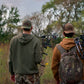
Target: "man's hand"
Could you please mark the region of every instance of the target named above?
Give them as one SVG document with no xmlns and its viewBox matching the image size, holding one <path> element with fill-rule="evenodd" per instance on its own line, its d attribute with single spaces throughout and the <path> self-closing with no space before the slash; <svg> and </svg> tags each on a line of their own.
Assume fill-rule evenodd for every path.
<svg viewBox="0 0 84 84">
<path fill-rule="evenodd" d="M 56 84 L 60 84 L 60 81 L 58 79 Z"/>
<path fill-rule="evenodd" d="M 15 75 L 11 75 L 11 79 L 10 77 L 11 81 L 15 82 Z"/>
</svg>

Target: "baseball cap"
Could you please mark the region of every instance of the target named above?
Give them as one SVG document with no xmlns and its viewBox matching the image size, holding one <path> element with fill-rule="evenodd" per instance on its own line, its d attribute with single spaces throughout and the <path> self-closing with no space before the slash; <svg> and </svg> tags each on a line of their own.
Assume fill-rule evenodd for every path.
<svg viewBox="0 0 84 84">
<path fill-rule="evenodd" d="M 68 23 L 64 25 L 63 31 L 66 33 L 74 33 L 74 28 L 72 24 L 70 23 Z"/>
<path fill-rule="evenodd" d="M 24 20 L 22 24 L 21 28 L 30 29 L 31 29 L 32 25 L 31 21 L 29 20 Z"/>
</svg>

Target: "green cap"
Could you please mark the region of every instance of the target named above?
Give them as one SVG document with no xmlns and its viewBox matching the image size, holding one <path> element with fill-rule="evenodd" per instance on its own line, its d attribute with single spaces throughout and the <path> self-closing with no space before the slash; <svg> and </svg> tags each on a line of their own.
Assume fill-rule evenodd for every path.
<svg viewBox="0 0 84 84">
<path fill-rule="evenodd" d="M 30 29 L 31 29 L 32 26 L 31 21 L 28 20 L 24 20 L 22 24 L 21 28 Z"/>
</svg>

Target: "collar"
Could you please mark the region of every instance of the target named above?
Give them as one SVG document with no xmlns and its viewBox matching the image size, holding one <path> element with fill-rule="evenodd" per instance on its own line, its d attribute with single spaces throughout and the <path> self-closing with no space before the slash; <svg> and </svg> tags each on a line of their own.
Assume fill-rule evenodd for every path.
<svg viewBox="0 0 84 84">
<path fill-rule="evenodd" d="M 74 38 L 72 37 L 64 37 L 67 38 Z"/>
</svg>

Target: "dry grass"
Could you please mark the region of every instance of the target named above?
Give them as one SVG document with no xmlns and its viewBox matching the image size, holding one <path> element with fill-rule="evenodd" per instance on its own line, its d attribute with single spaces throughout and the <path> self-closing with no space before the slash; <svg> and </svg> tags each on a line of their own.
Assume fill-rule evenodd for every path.
<svg viewBox="0 0 84 84">
<path fill-rule="evenodd" d="M 10 78 L 10 74 L 8 68 L 8 60 L 9 48 L 9 44 L 0 44 L 0 84 L 13 84 L 15 83 L 11 82 Z M 41 84 L 56 84 L 53 77 L 51 69 L 51 63 L 52 53 L 52 49 L 50 48 L 49 47 L 46 51 L 45 49 L 46 53 L 48 53 L 48 56 L 44 56 L 46 57 L 42 58 L 46 60 L 43 60 L 43 64 L 45 64 L 47 61 L 48 64 L 45 68 L 41 67 L 40 68 L 42 73 L 41 76 Z"/>
<path fill-rule="evenodd" d="M 56 84 L 55 79 L 54 81 L 53 75 L 51 70 L 51 66 L 52 56 L 52 51 L 53 53 L 52 48 L 49 48 L 49 46 L 45 52 L 49 55 L 47 57 L 46 55 L 45 62 L 45 63 L 49 63 L 48 64 L 44 69 L 44 71 L 41 77 L 41 84 Z"/>
<path fill-rule="evenodd" d="M 13 84 L 10 80 L 10 75 L 8 69 L 8 58 L 9 48 L 9 44 L 0 44 L 0 84 Z"/>
</svg>

